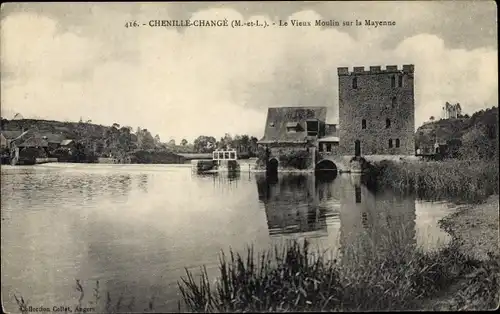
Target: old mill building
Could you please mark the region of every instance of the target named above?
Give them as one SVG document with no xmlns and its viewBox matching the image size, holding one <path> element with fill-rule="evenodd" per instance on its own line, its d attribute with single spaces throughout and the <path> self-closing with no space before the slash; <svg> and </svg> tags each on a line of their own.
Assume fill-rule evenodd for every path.
<svg viewBox="0 0 500 314">
<path fill-rule="evenodd" d="M 285 107 L 269 108 L 263 137 L 258 143 L 266 152 L 265 160 L 266 167 L 285 169 L 297 164 L 291 161 L 300 157 L 308 160 L 302 165 L 302 169 L 332 168 L 344 171 L 352 170 L 352 162 L 360 157 L 367 159 L 393 159 L 415 155 L 414 129 L 415 125 L 414 82 L 414 65 L 404 65 L 399 70 L 397 66 L 386 66 L 384 70 L 379 66 L 370 66 L 369 71 L 362 67 L 354 67 L 351 72 L 347 67 L 338 67 L 339 105 L 339 125 L 327 123 L 326 118 L 328 107 Z"/>
</svg>

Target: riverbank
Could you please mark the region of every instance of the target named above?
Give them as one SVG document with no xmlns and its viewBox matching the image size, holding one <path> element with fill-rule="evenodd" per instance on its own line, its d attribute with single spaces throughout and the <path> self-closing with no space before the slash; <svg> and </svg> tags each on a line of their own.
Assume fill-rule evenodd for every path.
<svg viewBox="0 0 500 314">
<path fill-rule="evenodd" d="M 499 194 L 499 166 L 497 161 L 467 160 L 448 160 L 444 161 L 424 161 L 400 162 L 384 161 L 365 164 L 366 172 L 363 181 L 370 189 L 375 190 L 382 188 L 390 188 L 401 193 L 416 193 L 419 197 L 427 199 L 452 199 L 457 202 L 481 202 L 493 194 Z"/>
<path fill-rule="evenodd" d="M 499 194 L 491 196 L 483 204 L 461 206 L 457 211 L 444 218 L 439 222 L 441 227 L 452 236 L 452 240 L 461 254 L 467 254 L 473 259 L 479 262 L 477 268 L 440 293 L 424 302 L 423 306 L 427 310 L 441 311 L 446 310 L 476 310 L 497 308 L 500 301 L 500 268 L 498 260 L 498 254 L 500 246 L 499 239 Z"/>
<path fill-rule="evenodd" d="M 475 205 L 469 205 L 461 206 L 458 211 L 444 218 L 440 223 L 443 229 L 447 231 L 460 245 L 462 252 L 472 254 L 476 259 L 483 260 L 487 260 L 489 255 L 499 251 L 499 194 L 489 197 L 483 204 Z"/>
<path fill-rule="evenodd" d="M 307 243 L 290 242 L 287 247 L 255 256 L 253 250 L 249 249 L 246 257 L 230 252 L 230 258 L 221 257 L 220 274 L 214 287 L 205 271 L 199 280 L 189 271 L 179 286 L 185 303 L 189 311 L 213 312 L 244 311 L 326 311 L 393 310 L 491 310 L 498 306 L 500 286 L 500 272 L 498 248 L 499 222 L 498 211 L 499 199 L 497 193 L 482 204 L 470 204 L 459 207 L 456 212 L 444 218 L 439 224 L 452 236 L 451 244 L 435 252 L 424 252 L 420 249 L 391 250 L 387 242 L 388 252 L 369 252 L 369 259 L 361 258 L 367 253 L 348 247 L 344 254 L 357 262 L 344 264 L 328 261 L 308 250 Z"/>
</svg>

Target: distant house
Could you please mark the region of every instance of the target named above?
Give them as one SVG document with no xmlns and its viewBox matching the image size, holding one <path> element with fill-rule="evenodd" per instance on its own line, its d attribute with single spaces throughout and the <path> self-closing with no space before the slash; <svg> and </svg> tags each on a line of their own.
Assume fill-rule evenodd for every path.
<svg viewBox="0 0 500 314">
<path fill-rule="evenodd" d="M 450 102 L 446 102 L 444 107 L 442 108 L 443 112 L 444 119 L 455 119 L 461 116 L 462 110 L 462 109 L 459 103 L 453 104 L 448 103 Z"/>
<path fill-rule="evenodd" d="M 17 138 L 15 141 L 11 142 L 11 160 L 13 160 L 15 164 L 34 164 L 37 158 L 42 158 L 47 157 L 47 149 L 49 145 L 47 141 L 38 135 L 33 135 L 26 138 Z"/>
<path fill-rule="evenodd" d="M 22 149 L 25 148 L 48 148 L 49 144 L 47 140 L 36 136 L 33 136 L 23 141 L 16 145 L 18 147 Z"/>
<path fill-rule="evenodd" d="M 68 139 L 66 139 L 60 142 L 60 147 L 66 148 L 72 150 L 76 148 L 76 144 L 74 140 Z"/>
<path fill-rule="evenodd" d="M 416 151 L 416 155 L 419 156 L 437 156 L 435 155 L 443 156 L 447 154 L 448 150 L 448 144 L 446 140 L 437 140 L 433 142 L 421 143 L 420 144 Z"/>
<path fill-rule="evenodd" d="M 15 139 L 21 136 L 24 133 L 21 131 L 10 131 L 2 130 L 0 133 L 0 147 L 3 148 L 8 148 L 10 147 L 10 143 Z"/>
<path fill-rule="evenodd" d="M 40 134 L 43 139 L 47 141 L 49 150 L 54 150 L 60 147 L 61 146 L 61 142 L 66 138 L 61 134 L 47 133 L 44 133 Z"/>
</svg>

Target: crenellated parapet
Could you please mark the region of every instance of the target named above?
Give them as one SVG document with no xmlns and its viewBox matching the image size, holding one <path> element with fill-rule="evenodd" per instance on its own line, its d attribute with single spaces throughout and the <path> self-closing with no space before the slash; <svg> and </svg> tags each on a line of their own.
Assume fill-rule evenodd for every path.
<svg viewBox="0 0 500 314">
<path fill-rule="evenodd" d="M 383 74 L 381 73 L 414 73 L 414 64 L 409 64 L 407 65 L 402 65 L 402 67 L 398 67 L 397 65 L 388 65 L 383 68 L 380 66 L 370 66 L 368 69 L 363 66 L 357 66 L 352 68 L 352 71 L 350 71 L 349 67 L 341 67 L 337 68 L 339 76 L 358 75 Z"/>
</svg>

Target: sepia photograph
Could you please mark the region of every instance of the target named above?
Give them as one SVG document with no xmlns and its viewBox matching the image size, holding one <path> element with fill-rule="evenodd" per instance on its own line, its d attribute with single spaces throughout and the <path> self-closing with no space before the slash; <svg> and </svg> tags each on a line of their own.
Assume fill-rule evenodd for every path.
<svg viewBox="0 0 500 314">
<path fill-rule="evenodd" d="M 0 48 L 1 292 L 3 313 L 160 313 L 422 311 L 470 311 L 499 309 L 500 297 L 499 155 L 497 5 L 494 1 L 450 1 L 55 2 L 13 2 L 1 4 Z"/>
</svg>

